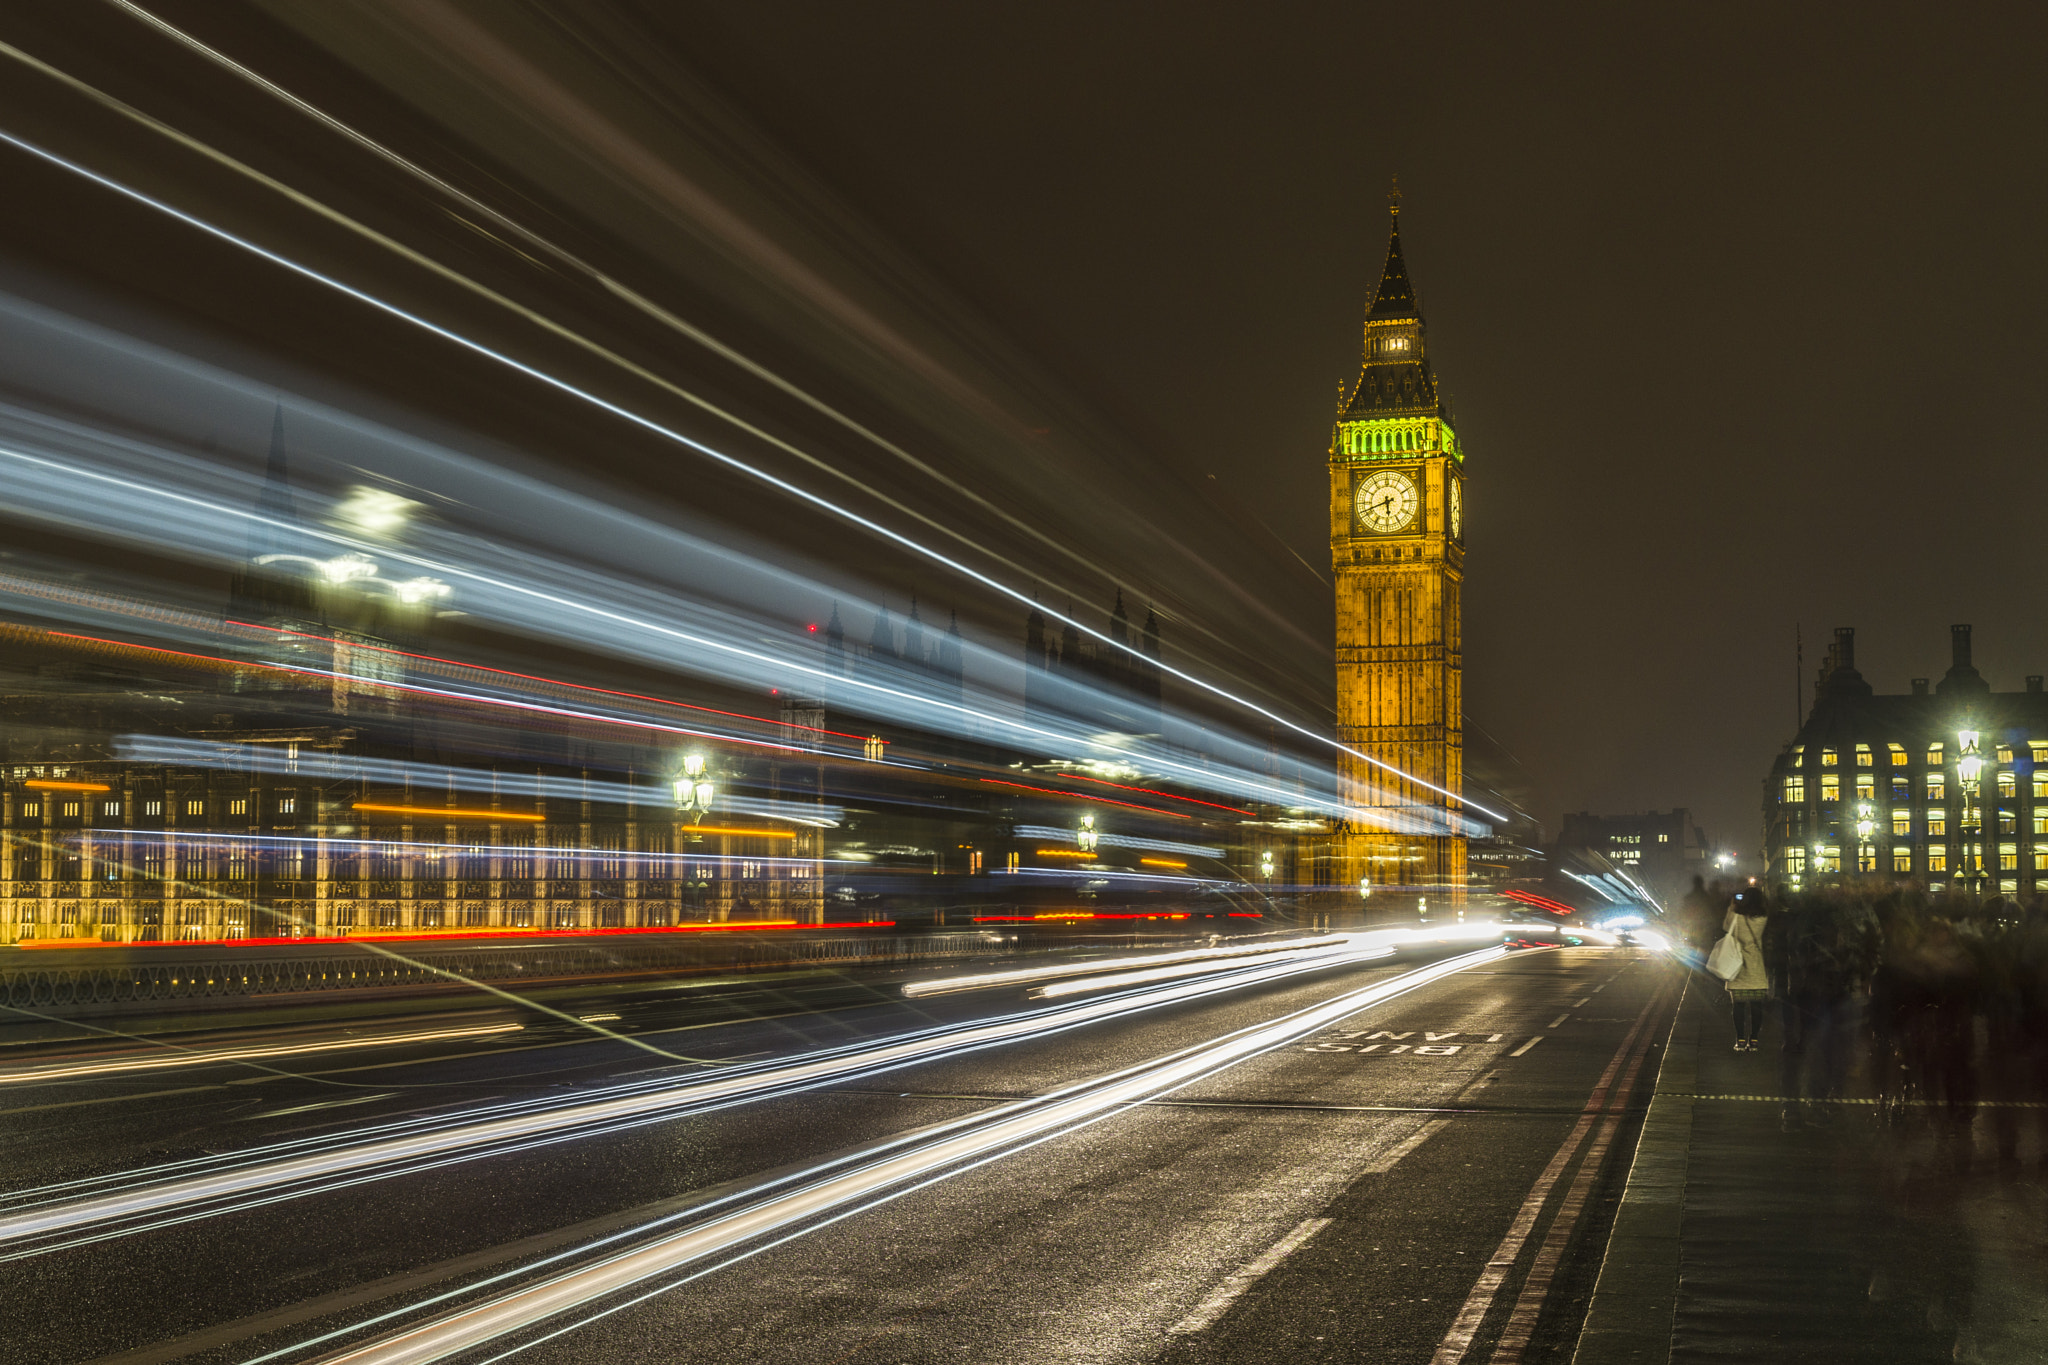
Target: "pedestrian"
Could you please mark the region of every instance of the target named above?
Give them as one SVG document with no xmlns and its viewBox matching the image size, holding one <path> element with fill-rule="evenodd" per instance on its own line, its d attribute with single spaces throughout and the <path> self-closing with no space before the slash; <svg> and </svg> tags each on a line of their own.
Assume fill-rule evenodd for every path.
<svg viewBox="0 0 2048 1365">
<path fill-rule="evenodd" d="M 1766 1003 L 1771 995 L 1771 980 L 1766 964 L 1763 939 L 1768 913 L 1760 890 L 1750 886 L 1736 893 L 1723 920 L 1723 934 L 1731 938 L 1742 953 L 1742 969 L 1725 983 L 1732 1003 L 1735 1032 L 1734 1051 L 1757 1052 Z"/>
</svg>

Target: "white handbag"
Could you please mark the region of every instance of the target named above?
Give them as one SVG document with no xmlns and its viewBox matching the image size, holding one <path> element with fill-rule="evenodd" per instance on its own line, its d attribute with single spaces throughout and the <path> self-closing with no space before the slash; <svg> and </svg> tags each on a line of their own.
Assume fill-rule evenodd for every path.
<svg viewBox="0 0 2048 1365">
<path fill-rule="evenodd" d="M 1744 967 L 1744 955 L 1740 944 L 1736 942 L 1732 934 L 1723 935 L 1713 946 L 1706 958 L 1705 965 L 1708 971 L 1722 981 L 1729 981 L 1741 973 Z"/>
</svg>

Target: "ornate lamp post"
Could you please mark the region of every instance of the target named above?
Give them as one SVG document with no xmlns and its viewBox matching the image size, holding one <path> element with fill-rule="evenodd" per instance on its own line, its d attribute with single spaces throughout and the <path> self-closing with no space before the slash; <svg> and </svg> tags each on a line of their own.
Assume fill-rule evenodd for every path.
<svg viewBox="0 0 2048 1365">
<path fill-rule="evenodd" d="M 1875 860 L 1871 840 L 1876 826 L 1872 803 L 1862 802 L 1857 805 L 1857 817 L 1855 828 L 1858 840 L 1857 871 L 1866 872 L 1875 871 Z"/>
<path fill-rule="evenodd" d="M 690 823 L 696 823 L 710 810 L 715 798 L 715 785 L 708 779 L 705 758 L 702 753 L 693 752 L 685 756 L 681 775 L 673 781 L 676 808 L 689 817 Z"/>
<path fill-rule="evenodd" d="M 1963 805 L 1958 823 L 1958 831 L 1962 838 L 1961 855 L 1958 861 L 1957 880 L 1974 895 L 1981 891 L 1984 879 L 1982 864 L 1982 816 L 1980 802 L 1980 785 L 1983 763 L 1978 747 L 1979 731 L 1962 729 L 1958 732 L 1959 752 L 1956 766 L 1958 783 L 1963 795 Z"/>
<path fill-rule="evenodd" d="M 1098 848 L 1099 834 L 1095 827 L 1095 817 L 1091 815 L 1082 815 L 1080 825 L 1076 832 L 1076 844 L 1078 849 L 1085 852 L 1093 852 Z"/>
</svg>

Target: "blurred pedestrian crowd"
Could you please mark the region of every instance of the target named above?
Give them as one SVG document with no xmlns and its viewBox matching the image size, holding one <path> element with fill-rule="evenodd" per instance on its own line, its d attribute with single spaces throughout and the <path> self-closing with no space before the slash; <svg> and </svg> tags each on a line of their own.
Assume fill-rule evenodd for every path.
<svg viewBox="0 0 2048 1365">
<path fill-rule="evenodd" d="M 1777 1021 L 1779 1087 L 1785 1126 L 1830 1123 L 1851 1091 L 1873 1100 L 1880 1123 L 1932 1124 L 1943 1137 L 1964 1137 L 1987 1100 L 2000 1161 L 2018 1161 L 2022 1116 L 2031 1113 L 2040 1125 L 2043 1163 L 2048 1159 L 2048 897 L 2022 902 L 1947 889 L 1934 893 L 1910 884 L 1771 892 L 1753 886 L 1734 890 L 1697 879 L 1675 914 L 1687 957 L 1702 969 L 1725 935 L 1745 954 L 1737 974 L 1712 974 L 1729 991 L 1738 1051 L 1761 1051 L 1760 1026 L 1767 1013 Z"/>
</svg>

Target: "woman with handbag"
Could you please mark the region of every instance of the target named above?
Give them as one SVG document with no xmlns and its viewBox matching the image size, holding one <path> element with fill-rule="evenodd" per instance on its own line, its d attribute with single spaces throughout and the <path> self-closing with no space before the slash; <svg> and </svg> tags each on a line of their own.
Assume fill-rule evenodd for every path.
<svg viewBox="0 0 2048 1365">
<path fill-rule="evenodd" d="M 1723 920 L 1723 935 L 1707 958 L 1710 971 L 1723 979 L 1732 1002 L 1735 1032 L 1734 1051 L 1760 1051 L 1758 1042 L 1766 1004 L 1771 994 L 1771 981 L 1766 964 L 1763 939 L 1769 916 L 1760 889 L 1751 886 L 1736 894 Z"/>
</svg>

